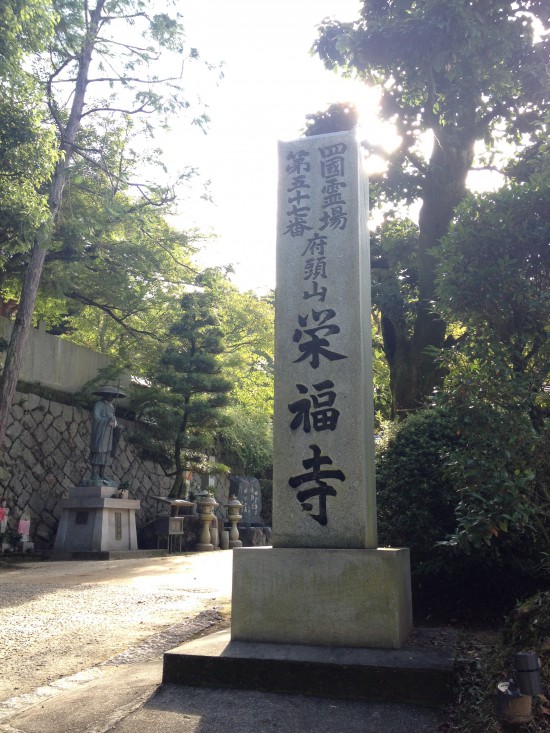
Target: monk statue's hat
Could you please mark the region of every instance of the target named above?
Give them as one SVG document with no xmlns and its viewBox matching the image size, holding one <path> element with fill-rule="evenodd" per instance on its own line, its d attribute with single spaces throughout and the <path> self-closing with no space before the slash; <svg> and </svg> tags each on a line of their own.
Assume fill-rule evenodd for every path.
<svg viewBox="0 0 550 733">
<path fill-rule="evenodd" d="M 123 398 L 127 396 L 125 392 L 123 392 L 120 388 L 107 385 L 99 388 L 93 392 L 94 395 L 105 396 L 112 396 L 115 398 Z"/>
</svg>

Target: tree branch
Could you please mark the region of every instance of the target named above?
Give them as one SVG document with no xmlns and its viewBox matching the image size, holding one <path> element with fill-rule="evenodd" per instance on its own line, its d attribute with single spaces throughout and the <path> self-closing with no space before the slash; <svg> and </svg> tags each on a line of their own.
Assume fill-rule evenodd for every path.
<svg viewBox="0 0 550 733">
<path fill-rule="evenodd" d="M 128 334 L 134 338 L 141 336 L 148 336 L 159 342 L 161 341 L 158 334 L 148 331 L 135 328 L 125 323 L 123 319 L 115 314 L 113 308 L 105 304 L 99 303 L 75 291 L 68 292 L 65 292 L 66 297 L 70 298 L 89 306 L 97 308 L 105 313 L 121 326 Z"/>
</svg>

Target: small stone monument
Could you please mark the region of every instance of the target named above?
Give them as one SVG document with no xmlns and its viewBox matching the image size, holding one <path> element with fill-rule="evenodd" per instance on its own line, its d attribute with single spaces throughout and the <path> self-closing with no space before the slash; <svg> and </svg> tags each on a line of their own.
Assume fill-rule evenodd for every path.
<svg viewBox="0 0 550 733">
<path fill-rule="evenodd" d="M 241 641 L 361 647 L 400 648 L 412 631 L 409 549 L 377 549 L 369 255 L 367 221 L 368 201 L 360 148 L 353 131 L 297 140 L 279 145 L 280 166 L 276 301 L 273 520 L 273 547 L 235 549 L 234 562 L 231 639 Z"/>
<path fill-rule="evenodd" d="M 262 526 L 264 522 L 261 515 L 262 507 L 262 501 L 260 485 L 258 479 L 254 477 L 231 476 L 229 493 L 240 501 L 242 505 L 241 513 L 241 522 L 243 526 Z"/>
<path fill-rule="evenodd" d="M 3 552 L 11 548 L 10 542 L 6 541 L 6 533 L 9 527 L 9 523 L 10 511 L 6 497 L 0 500 L 0 552 Z"/>
<path fill-rule="evenodd" d="M 106 468 L 111 465 L 115 457 L 118 440 L 118 429 L 113 400 L 127 396 L 117 387 L 105 386 L 93 393 L 102 397 L 94 404 L 90 450 L 91 477 L 83 482 L 81 486 L 71 487 L 67 498 L 61 501 L 62 510 L 54 547 L 55 552 L 86 552 L 129 551 L 138 550 L 135 513 L 140 507 L 140 501 L 129 499 L 127 490 L 120 490 L 117 482 L 106 475 Z"/>
<path fill-rule="evenodd" d="M 24 511 L 19 520 L 17 528 L 17 531 L 21 538 L 19 543 L 20 549 L 23 553 L 34 551 L 34 544 L 30 538 L 31 517 L 28 511 Z"/>
<path fill-rule="evenodd" d="M 0 533 L 3 534 L 5 533 L 8 527 L 10 511 L 7 500 L 4 497 L 0 502 Z"/>
</svg>

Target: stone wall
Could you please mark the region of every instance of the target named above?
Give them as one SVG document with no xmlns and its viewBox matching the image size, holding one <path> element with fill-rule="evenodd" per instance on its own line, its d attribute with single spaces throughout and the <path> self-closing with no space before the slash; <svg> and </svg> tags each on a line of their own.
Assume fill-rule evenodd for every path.
<svg viewBox="0 0 550 733">
<path fill-rule="evenodd" d="M 71 487 L 80 485 L 82 481 L 90 476 L 89 451 L 91 428 L 91 414 L 89 410 L 57 402 L 34 394 L 16 392 L 7 429 L 4 449 L 0 455 L 0 498 L 7 498 L 11 525 L 15 530 L 19 519 L 25 512 L 31 516 L 31 538 L 37 550 L 48 550 L 53 548 L 61 511 L 60 500 L 66 497 Z M 153 496 L 168 496 L 173 480 L 166 476 L 160 466 L 152 462 L 141 460 L 129 438 L 137 423 L 117 418 L 123 430 L 116 458 L 107 472 L 121 484 L 126 482 L 130 497 L 141 501 L 141 507 L 136 517 L 139 540 L 150 544 L 153 540 L 150 524 L 159 512 L 167 508 L 155 500 Z M 243 504 L 243 524 L 267 524 L 260 516 L 262 500 L 257 479 L 220 476 L 195 476 L 190 483 L 190 491 L 194 494 L 207 488 L 220 504 L 215 513 L 222 526 L 227 518 L 226 504 L 232 493 L 236 493 Z M 243 531 L 244 544 L 265 544 L 265 537 L 262 542 L 247 538 Z M 238 487 L 242 484 L 248 488 L 243 492 Z"/>
<path fill-rule="evenodd" d="M 50 549 L 53 545 L 60 515 L 60 499 L 65 497 L 70 486 L 78 486 L 82 480 L 90 475 L 88 461 L 91 424 L 90 411 L 45 399 L 33 394 L 16 393 L 0 463 L 0 495 L 7 498 L 13 524 L 25 511 L 31 514 L 31 535 L 37 549 Z M 130 497 L 141 500 L 141 509 L 137 517 L 138 529 L 152 519 L 157 510 L 157 503 L 151 497 L 155 495 L 167 495 L 172 482 L 157 464 L 140 460 L 132 444 L 128 442 L 128 436 L 134 428 L 133 422 L 119 420 L 123 430 L 118 455 L 111 468 L 113 477 L 120 482 L 129 482 Z"/>
</svg>

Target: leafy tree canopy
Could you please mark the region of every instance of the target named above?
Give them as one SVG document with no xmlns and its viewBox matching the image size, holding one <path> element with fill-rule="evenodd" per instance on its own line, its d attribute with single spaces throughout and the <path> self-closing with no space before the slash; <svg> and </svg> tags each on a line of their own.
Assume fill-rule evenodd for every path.
<svg viewBox="0 0 550 733">
<path fill-rule="evenodd" d="M 484 140 L 488 151 L 485 162 L 495 160 L 503 139 L 522 145 L 527 135 L 535 136 L 542 125 L 550 91 L 547 68 L 549 36 L 535 33 L 547 22 L 543 2 L 490 0 L 481 4 L 462 0 L 365 0 L 359 20 L 349 23 L 327 20 L 321 24 L 315 49 L 327 67 L 362 79 L 378 88 L 381 96 L 381 115 L 396 127 L 401 144 L 389 155 L 387 171 L 377 179 L 374 189 L 378 202 L 395 211 L 398 205 L 421 201 L 417 234 L 407 227 L 408 254 L 402 246 L 393 258 L 379 259 L 379 282 L 389 289 L 383 298 L 395 307 L 384 312 L 384 347 L 389 366 L 394 415 L 403 415 L 420 407 L 443 376 L 428 349 L 446 346 L 447 325 L 437 312 L 435 285 L 436 251 L 453 218 L 455 208 L 466 195 L 466 179 L 474 161 L 475 143 Z M 396 227 L 390 227 L 380 232 L 380 246 L 388 251 L 391 238 L 395 242 Z M 367 148 L 381 152 L 367 141 Z M 381 242 L 389 235 L 388 247 Z"/>
<path fill-rule="evenodd" d="M 550 432 L 548 397 L 542 387 L 550 381 L 550 188 L 548 175 L 535 172 L 527 182 L 510 184 L 497 192 L 468 198 L 459 207 L 455 221 L 439 252 L 438 279 L 439 301 L 444 312 L 460 320 L 465 328 L 464 334 L 445 360 L 449 373 L 439 400 L 452 408 L 461 437 L 460 446 L 448 456 L 446 472 L 451 478 L 461 498 L 457 511 L 458 529 L 453 540 L 464 545 L 487 543 L 512 528 L 523 530 L 534 527 L 546 546 L 550 546 L 550 485 L 548 479 L 548 447 Z"/>
<path fill-rule="evenodd" d="M 104 172 L 113 186 L 125 184 L 133 186 L 141 205 L 157 206 L 166 201 L 167 193 L 145 181 L 138 183 L 128 180 L 124 166 L 110 168 L 102 148 L 97 146 L 97 131 L 115 115 L 132 118 L 142 131 L 151 134 L 153 116 L 161 124 L 166 124 L 170 115 L 179 112 L 184 116 L 190 106 L 182 81 L 184 64 L 199 57 L 197 51 L 186 44 L 179 14 L 156 13 L 152 4 L 141 0 L 97 0 L 92 4 L 79 0 L 54 0 L 55 32 L 46 38 L 47 52 L 41 53 L 43 46 L 28 48 L 29 56 L 25 58 L 25 68 L 31 67 L 40 110 L 47 106 L 48 118 L 41 122 L 55 133 L 55 146 L 46 159 L 53 166 L 43 172 L 40 203 L 41 211 L 27 218 L 29 226 L 17 226 L 17 216 L 25 207 L 25 201 L 10 202 L 7 220 L 0 223 L 0 243 L 4 239 L 5 261 L 25 250 L 31 253 L 25 264 L 20 304 L 10 341 L 0 385 L 0 444 L 3 440 L 9 411 L 36 302 L 40 280 L 48 252 L 54 249 L 59 239 L 64 191 L 75 168 L 80 167 L 80 174 L 87 166 Z M 19 34 L 27 7 L 42 7 L 22 0 L 20 5 L 8 4 L 10 8 L 25 8 L 20 18 L 17 12 L 4 12 L 1 18 L 9 27 L 7 48 L 11 48 L 10 40 Z M 15 89 L 19 80 L 11 65 L 6 83 Z M 12 157 L 21 158 L 19 140 L 10 141 Z M 206 120 L 204 112 L 200 111 L 188 121 L 202 125 Z M 167 54 L 169 63 L 163 67 L 157 66 L 158 61 Z M 16 129 L 12 123 L 6 130 Z"/>
<path fill-rule="evenodd" d="M 220 357 L 224 350 L 222 333 L 216 313 L 215 296 L 210 288 L 206 287 L 185 294 L 180 301 L 181 311 L 179 319 L 169 328 L 169 343 L 161 354 L 157 367 L 151 372 L 151 385 L 135 403 L 142 420 L 151 427 L 150 433 L 141 433 L 136 436 L 144 455 L 155 458 L 165 465 L 174 475 L 172 496 L 183 497 L 186 492 L 185 474 L 190 470 L 206 472 L 212 468 L 208 463 L 208 453 L 212 452 L 216 433 L 228 421 L 222 409 L 228 404 L 228 395 L 233 383 L 223 375 Z"/>
</svg>

